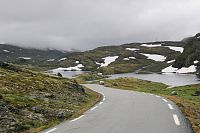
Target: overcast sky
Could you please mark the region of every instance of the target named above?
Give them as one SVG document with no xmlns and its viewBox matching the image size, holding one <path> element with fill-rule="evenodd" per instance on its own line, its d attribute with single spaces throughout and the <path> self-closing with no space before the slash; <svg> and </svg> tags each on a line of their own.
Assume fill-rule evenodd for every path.
<svg viewBox="0 0 200 133">
<path fill-rule="evenodd" d="M 53 48 L 65 50 L 75 49 L 84 50 L 95 48 L 95 47 L 105 45 L 113 45 L 132 42 L 140 42 L 164 40 L 180 40 L 185 37 L 193 35 L 200 31 L 200 0 L 0 0 L 0 42 L 8 42 L 16 45 L 37 48 Z"/>
</svg>

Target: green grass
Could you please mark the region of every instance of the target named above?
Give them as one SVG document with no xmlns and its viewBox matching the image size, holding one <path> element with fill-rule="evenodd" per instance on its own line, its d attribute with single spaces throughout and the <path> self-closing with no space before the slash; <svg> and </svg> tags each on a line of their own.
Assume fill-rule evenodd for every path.
<svg viewBox="0 0 200 133">
<path fill-rule="evenodd" d="M 6 130 L 6 132 L 22 132 L 27 130 L 37 132 L 43 129 L 47 128 L 51 126 L 59 123 L 63 121 L 74 117 L 86 110 L 100 100 L 100 94 L 94 92 L 79 85 L 75 80 L 46 75 L 38 72 L 32 71 L 22 67 L 13 65 L 4 66 L 0 67 L 0 107 L 1 109 L 0 116 L 2 112 L 6 117 L 1 121 L 6 121 L 3 123 L 1 123 L 0 128 Z M 16 122 L 13 124 L 9 123 L 12 121 Z M 5 123 L 8 122 L 8 124 Z"/>
<path fill-rule="evenodd" d="M 156 62 L 158 63 L 153 63 L 143 69 L 143 71 L 147 71 L 151 72 L 160 73 L 162 70 L 163 69 L 169 66 L 169 64 L 162 62 Z"/>
<path fill-rule="evenodd" d="M 159 83 L 148 81 L 132 78 L 119 78 L 117 79 L 111 80 L 107 80 L 105 81 L 105 85 L 110 87 L 123 89 L 136 91 L 145 92 L 151 93 L 152 92 L 156 94 L 160 93 L 161 89 L 164 91 L 167 86 L 167 85 L 160 83 Z"/>
<path fill-rule="evenodd" d="M 193 95 L 200 91 L 200 84 L 183 86 L 171 88 L 167 88 L 167 85 L 160 83 L 159 83 L 148 81 L 132 78 L 120 78 L 118 79 L 110 80 L 106 80 L 105 82 L 105 86 L 111 87 L 119 89 L 123 89 L 127 90 L 143 92 L 152 93 L 158 95 L 164 96 L 173 101 L 179 106 L 182 111 L 190 121 L 192 125 L 195 132 L 196 133 L 200 130 L 200 96 L 195 96 Z M 177 92 L 177 95 L 172 95 L 173 90 Z"/>
<path fill-rule="evenodd" d="M 100 72 L 107 75 L 114 74 L 127 73 L 132 72 L 138 69 L 141 65 L 142 64 L 127 63 L 123 63 L 120 62 L 116 63 L 114 65 L 114 63 L 107 67 L 103 67 L 98 70 Z"/>
<path fill-rule="evenodd" d="M 86 83 L 88 81 L 100 80 L 105 78 L 108 77 L 103 75 L 99 75 L 96 73 L 87 73 L 83 74 L 77 75 L 79 76 L 75 78 L 76 81 L 81 84 Z"/>
</svg>

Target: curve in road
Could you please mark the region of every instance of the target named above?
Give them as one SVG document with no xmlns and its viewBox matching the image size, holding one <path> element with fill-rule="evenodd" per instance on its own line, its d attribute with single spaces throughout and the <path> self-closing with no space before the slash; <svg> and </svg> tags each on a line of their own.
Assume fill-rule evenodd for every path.
<svg viewBox="0 0 200 133">
<path fill-rule="evenodd" d="M 114 89 L 98 85 L 93 84 L 89 84 L 84 86 L 86 86 L 104 95 L 103 100 L 98 104 L 89 110 L 83 115 L 73 120 L 64 122 L 62 124 L 47 130 L 43 132 L 48 133 L 52 132 L 57 133 L 192 133 L 191 127 L 187 120 L 186 120 L 184 116 L 174 103 L 162 97 L 151 94 L 124 90 Z"/>
</svg>

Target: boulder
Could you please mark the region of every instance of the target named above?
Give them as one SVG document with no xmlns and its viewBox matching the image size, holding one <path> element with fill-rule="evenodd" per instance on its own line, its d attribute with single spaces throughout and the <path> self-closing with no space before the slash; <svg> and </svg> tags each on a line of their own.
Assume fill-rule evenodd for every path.
<svg viewBox="0 0 200 133">
<path fill-rule="evenodd" d="M 179 94 L 175 91 L 173 91 L 172 90 L 171 95 L 177 95 Z"/>
<path fill-rule="evenodd" d="M 99 83 L 100 85 L 104 85 L 106 83 L 104 81 L 100 81 Z"/>
<path fill-rule="evenodd" d="M 198 91 L 197 91 L 193 94 L 191 95 L 194 96 L 200 96 L 200 90 Z"/>
</svg>

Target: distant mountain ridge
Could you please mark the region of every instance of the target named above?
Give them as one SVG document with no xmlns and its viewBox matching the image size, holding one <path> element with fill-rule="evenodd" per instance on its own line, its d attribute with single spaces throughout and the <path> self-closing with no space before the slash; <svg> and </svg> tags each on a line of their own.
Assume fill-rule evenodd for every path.
<svg viewBox="0 0 200 133">
<path fill-rule="evenodd" d="M 66 51 L 63 52 L 63 51 L 47 49 L 48 50 L 43 50 L 30 48 L 26 48 L 15 46 L 8 44 L 0 44 L 0 61 L 12 63 L 26 65 L 30 65 L 37 66 L 44 63 L 45 62 L 49 60 L 50 61 L 66 55 L 70 52 Z"/>
<path fill-rule="evenodd" d="M 33 66 L 33 67 L 44 68 L 47 70 L 55 68 L 66 68 L 62 70 L 79 70 L 100 72 L 106 74 L 121 73 L 134 72 L 145 73 L 154 72 L 159 73 L 165 68 L 171 65 L 177 68 L 186 67 L 193 65 L 195 61 L 198 72 L 199 70 L 199 63 L 196 63 L 199 59 L 199 48 L 199 44 L 200 34 L 198 34 L 193 37 L 187 38 L 180 41 L 162 41 L 158 42 L 138 43 L 132 43 L 114 46 L 105 46 L 82 52 L 64 52 L 57 50 L 43 50 L 22 48 L 16 46 L 6 45 L 0 44 L 0 61 L 10 62 L 12 63 Z M 111 61 L 112 58 L 116 58 Z"/>
</svg>

